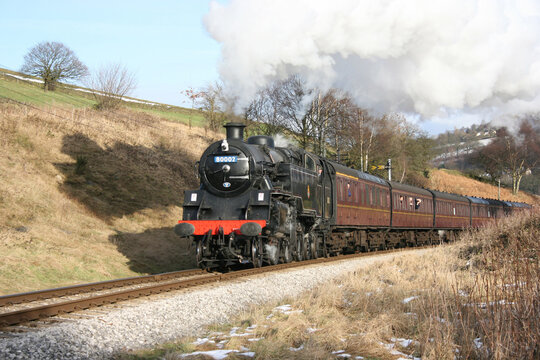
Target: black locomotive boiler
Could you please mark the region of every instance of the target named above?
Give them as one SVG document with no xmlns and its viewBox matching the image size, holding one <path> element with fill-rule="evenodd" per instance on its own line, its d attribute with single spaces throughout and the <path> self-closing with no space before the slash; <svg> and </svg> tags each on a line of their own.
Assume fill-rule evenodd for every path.
<svg viewBox="0 0 540 360">
<path fill-rule="evenodd" d="M 176 234 L 182 237 L 191 237 L 194 243 L 197 263 L 201 268 L 221 267 L 242 263 L 252 263 L 256 268 L 266 263 L 290 262 L 341 253 L 437 243 L 455 237 L 455 232 L 470 226 L 480 226 L 514 211 L 529 208 L 526 204 L 482 199 L 438 192 L 393 182 L 353 169 L 294 147 L 275 147 L 273 138 L 266 136 L 253 136 L 244 141 L 243 124 L 229 123 L 226 127 L 226 139 L 211 144 L 201 156 L 198 169 L 201 184 L 199 189 L 184 192 L 183 217 L 175 227 Z"/>
</svg>

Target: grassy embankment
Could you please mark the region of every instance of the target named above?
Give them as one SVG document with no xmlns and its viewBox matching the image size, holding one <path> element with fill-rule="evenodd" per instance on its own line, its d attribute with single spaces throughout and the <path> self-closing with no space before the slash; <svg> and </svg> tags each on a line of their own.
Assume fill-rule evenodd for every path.
<svg viewBox="0 0 540 360">
<path fill-rule="evenodd" d="M 64 84 L 60 85 L 56 91 L 52 92 L 44 92 L 40 84 L 18 79 L 1 73 L 11 74 L 19 76 L 23 76 L 22 74 L 0 68 L 0 99 L 6 98 L 33 105 L 54 113 L 56 106 L 61 106 L 66 110 L 70 107 L 73 109 L 92 108 L 96 103 L 94 96 L 90 93 L 90 89 L 82 87 Z M 204 117 L 200 111 L 142 100 L 129 97 L 125 98 L 148 103 L 158 104 L 156 105 L 149 105 L 141 103 L 125 101 L 124 105 L 133 111 L 138 111 L 172 121 L 187 124 L 191 121 L 192 125 L 198 127 L 202 127 L 204 123 Z"/>
<path fill-rule="evenodd" d="M 356 272 L 334 282 L 326 284 L 298 298 L 248 309 L 230 322 L 209 327 L 207 333 L 201 339 L 189 338 L 152 350 L 119 355 L 118 359 L 178 359 L 183 353 L 186 359 L 211 359 L 213 355 L 228 353 L 228 359 L 246 359 L 248 354 L 257 359 L 399 359 L 419 357 L 423 359 L 537 359 L 540 354 L 540 269 L 539 264 L 540 211 L 505 219 L 485 229 L 466 233 L 458 243 L 424 251 L 419 255 L 396 255 L 393 260 L 360 269 Z"/>
<path fill-rule="evenodd" d="M 89 96 L 70 89 L 60 89 L 55 92 L 44 92 L 37 85 L 0 77 L 0 251 L 2 258 L 0 265 L 0 294 L 12 293 L 86 282 L 192 267 L 191 257 L 187 255 L 187 244 L 180 244 L 171 227 L 180 216 L 184 189 L 198 187 L 192 166 L 212 138 L 201 128 L 190 128 L 177 121 L 185 121 L 188 113 L 184 110 L 159 109 L 159 113 L 174 121 L 150 114 L 157 111 L 147 106 L 131 105 L 115 112 L 99 112 L 92 109 L 93 101 Z M 8 99 L 30 104 L 21 105 Z"/>
</svg>

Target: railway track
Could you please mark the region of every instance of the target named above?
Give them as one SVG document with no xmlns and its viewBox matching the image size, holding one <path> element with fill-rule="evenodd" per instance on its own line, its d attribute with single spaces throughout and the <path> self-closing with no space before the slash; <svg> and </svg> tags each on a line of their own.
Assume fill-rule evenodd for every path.
<svg viewBox="0 0 540 360">
<path fill-rule="evenodd" d="M 251 269 L 234 271 L 225 273 L 208 272 L 198 269 L 114 280 L 59 288 L 4 296 L 0 296 L 0 329 L 33 321 L 52 317 L 56 315 L 73 312 L 165 292 L 182 289 L 259 274 L 327 262 L 339 261 L 359 257 L 371 256 L 376 253 L 364 253 L 338 256 L 329 258 L 323 258 Z M 392 249 L 394 250 L 379 251 L 375 254 L 382 254 L 400 251 L 405 249 Z"/>
</svg>

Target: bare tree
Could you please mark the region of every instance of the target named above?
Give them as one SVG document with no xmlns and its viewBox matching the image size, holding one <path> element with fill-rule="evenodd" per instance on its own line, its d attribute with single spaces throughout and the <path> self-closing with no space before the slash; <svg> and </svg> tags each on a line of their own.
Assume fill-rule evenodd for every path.
<svg viewBox="0 0 540 360">
<path fill-rule="evenodd" d="M 323 93 L 319 90 L 314 90 L 313 93 L 317 94 L 312 101 L 310 106 L 306 113 L 312 125 L 314 140 L 314 152 L 320 155 L 326 156 L 328 146 L 331 142 L 338 146 L 336 130 L 342 127 L 345 119 L 351 115 L 351 109 L 355 107 L 351 98 L 348 94 L 336 89 L 331 89 Z"/>
<path fill-rule="evenodd" d="M 484 171 L 490 175 L 493 180 L 500 178 L 505 174 L 511 177 L 512 181 L 512 191 L 515 196 L 519 193 L 521 181 L 524 175 L 529 174 L 538 166 L 540 155 L 540 127 L 537 120 L 533 114 L 522 118 L 519 130 L 516 134 L 511 133 L 505 126 L 497 131 L 497 136 L 491 143 L 482 148 L 480 148 L 471 156 L 471 160 Z"/>
<path fill-rule="evenodd" d="M 39 77 L 43 79 L 43 86 L 44 90 L 54 90 L 57 83 L 61 80 L 79 80 L 88 74 L 88 69 L 77 57 L 72 50 L 63 44 L 58 42 L 42 42 L 32 48 L 24 57 L 24 63 L 21 69 L 21 72 Z"/>
<path fill-rule="evenodd" d="M 192 126 L 192 114 L 197 100 L 203 96 L 202 92 L 196 91 L 192 87 L 180 92 L 183 94 L 191 100 L 191 106 L 190 113 L 188 121 L 188 125 L 190 129 Z"/>
<path fill-rule="evenodd" d="M 265 125 L 261 127 L 261 132 L 266 135 L 273 136 L 277 134 L 283 130 L 284 123 L 282 107 L 283 102 L 285 81 L 275 81 L 275 82 L 259 91 L 256 95 L 254 100 L 250 104 L 246 110 L 246 117 L 253 122 L 263 123 Z"/>
<path fill-rule="evenodd" d="M 121 103 L 123 97 L 129 95 L 136 87 L 136 80 L 134 74 L 129 71 L 122 65 L 118 63 L 114 63 L 108 65 L 102 66 L 89 82 L 90 87 L 93 89 L 93 94 L 97 101 L 97 109 L 113 109 L 118 107 Z"/>
<path fill-rule="evenodd" d="M 301 148 L 307 149 L 312 140 L 312 124 L 306 115 L 306 97 L 309 96 L 310 90 L 306 88 L 305 82 L 299 75 L 294 75 L 282 83 L 283 85 L 283 91 L 281 112 L 285 122 L 285 125 L 290 131 Z"/>
<path fill-rule="evenodd" d="M 225 117 L 225 105 L 223 93 L 223 87 L 220 83 L 216 82 L 214 84 L 210 84 L 200 91 L 201 95 L 199 102 L 200 104 L 200 109 L 203 110 L 203 114 L 207 122 L 207 127 L 214 131 L 218 131 L 223 124 Z"/>
</svg>

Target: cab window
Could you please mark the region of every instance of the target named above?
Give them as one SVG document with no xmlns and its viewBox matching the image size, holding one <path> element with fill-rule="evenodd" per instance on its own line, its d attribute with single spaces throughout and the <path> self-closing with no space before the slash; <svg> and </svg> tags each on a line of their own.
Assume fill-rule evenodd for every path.
<svg viewBox="0 0 540 360">
<path fill-rule="evenodd" d="M 315 171 L 316 169 L 315 167 L 315 163 L 314 159 L 310 156 L 306 154 L 305 157 L 305 165 L 306 169 L 308 169 L 312 171 Z"/>
</svg>

